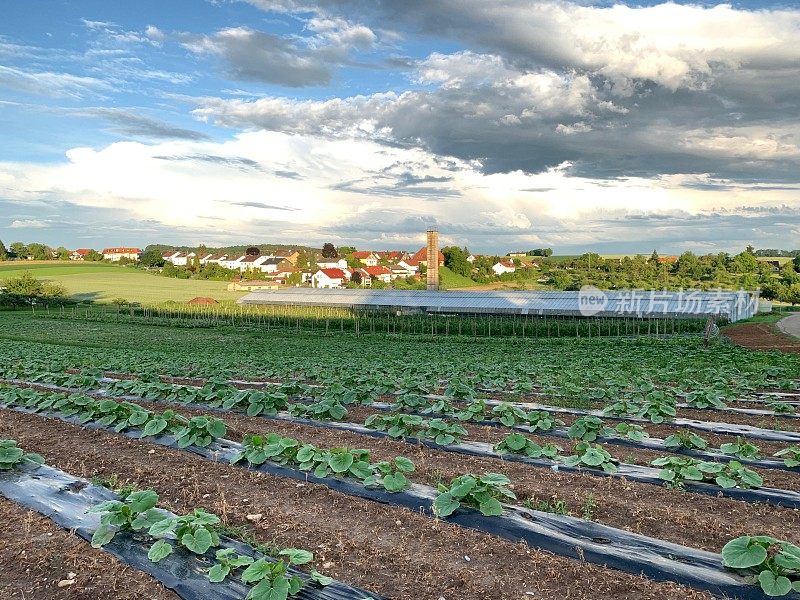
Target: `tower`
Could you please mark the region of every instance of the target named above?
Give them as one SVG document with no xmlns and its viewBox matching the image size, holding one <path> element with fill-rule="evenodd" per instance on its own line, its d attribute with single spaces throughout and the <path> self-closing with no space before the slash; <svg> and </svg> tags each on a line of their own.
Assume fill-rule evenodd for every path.
<svg viewBox="0 0 800 600">
<path fill-rule="evenodd" d="M 437 229 L 429 228 L 427 231 L 427 290 L 438 290 L 439 286 L 438 233 Z"/>
</svg>

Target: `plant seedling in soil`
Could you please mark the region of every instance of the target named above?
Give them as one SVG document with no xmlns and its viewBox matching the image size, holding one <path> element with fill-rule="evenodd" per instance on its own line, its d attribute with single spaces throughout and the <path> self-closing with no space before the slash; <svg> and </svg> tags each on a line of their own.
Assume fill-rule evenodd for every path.
<svg viewBox="0 0 800 600">
<path fill-rule="evenodd" d="M 549 443 L 542 446 L 522 435 L 517 433 L 513 433 L 506 436 L 506 438 L 494 446 L 494 450 L 497 454 L 502 455 L 508 453 L 518 454 L 532 458 L 543 458 L 555 459 L 563 449 L 562 447 Z"/>
<path fill-rule="evenodd" d="M 165 519 L 155 523 L 149 529 L 148 533 L 154 537 L 162 537 L 169 534 L 174 534 L 177 544 L 198 555 L 204 554 L 212 547 L 220 546 L 220 539 L 216 526 L 221 522 L 218 516 L 199 508 L 186 515 Z M 172 553 L 172 546 L 161 538 L 152 546 L 148 555 L 151 561 L 158 562 Z"/>
<path fill-rule="evenodd" d="M 593 496 L 590 492 L 585 499 L 581 507 L 581 512 L 583 520 L 591 521 L 593 517 L 595 511 L 598 506 Z"/>
<path fill-rule="evenodd" d="M 537 502 L 531 498 L 527 498 L 523 500 L 522 505 L 532 510 L 536 510 L 541 512 L 545 512 L 562 515 L 568 515 L 569 513 L 566 501 L 555 496 L 554 496 L 549 500 L 541 500 Z"/>
<path fill-rule="evenodd" d="M 530 428 L 531 432 L 540 431 L 549 431 L 553 429 L 558 425 L 563 425 L 563 421 L 555 419 L 549 411 L 541 411 L 532 411 L 527 414 L 527 423 Z"/>
<path fill-rule="evenodd" d="M 326 397 L 320 401 L 309 405 L 298 403 L 289 405 L 289 414 L 296 417 L 330 421 L 340 421 L 347 415 L 347 409 L 338 399 L 331 397 Z"/>
<path fill-rule="evenodd" d="M 598 437 L 611 437 L 614 433 L 613 429 L 605 426 L 602 420 L 597 417 L 591 416 L 584 416 L 577 419 L 568 430 L 568 434 L 571 439 L 576 439 L 588 442 L 592 442 L 596 441 Z"/>
<path fill-rule="evenodd" d="M 492 419 L 499 422 L 507 427 L 512 427 L 518 424 L 527 422 L 527 413 L 522 409 L 518 407 L 507 403 L 503 403 L 494 407 L 492 410 Z"/>
<path fill-rule="evenodd" d="M 788 595 L 792 592 L 800 592 L 800 547 L 790 543 L 767 536 L 741 536 L 728 542 L 722 549 L 723 566 L 742 572 L 753 584 L 757 583 L 765 594 L 772 597 Z"/>
<path fill-rule="evenodd" d="M 390 493 L 398 492 L 410 486 L 410 482 L 405 474 L 415 471 L 415 466 L 412 461 L 404 457 L 400 456 L 391 461 L 382 461 L 372 465 L 373 473 L 363 481 L 366 487 L 381 485 Z"/>
<path fill-rule="evenodd" d="M 783 458 L 784 465 L 789 468 L 793 468 L 800 467 L 800 446 L 793 446 L 776 452 L 773 456 Z"/>
<path fill-rule="evenodd" d="M 275 433 L 270 433 L 265 436 L 248 434 L 243 437 L 242 445 L 244 449 L 230 461 L 232 465 L 245 459 L 251 465 L 261 465 L 268 460 L 282 465 L 294 460 L 300 445 L 297 440 L 290 438 L 285 438 Z"/>
<path fill-rule="evenodd" d="M 705 450 L 708 446 L 708 442 L 700 436 L 688 430 L 684 430 L 674 434 L 673 434 L 664 439 L 664 443 L 665 447 L 672 449 L 684 448 L 689 449 Z"/>
<path fill-rule="evenodd" d="M 215 555 L 217 563 L 210 568 L 208 572 L 209 581 L 213 583 L 218 583 L 224 581 L 234 570 L 251 565 L 254 561 L 252 557 L 245 555 L 240 555 L 232 548 L 224 548 L 217 551 Z"/>
<path fill-rule="evenodd" d="M 122 500 L 110 500 L 97 505 L 90 509 L 90 513 L 102 513 L 100 520 L 100 525 L 93 535 L 91 542 L 93 547 L 98 548 L 110 542 L 119 531 L 139 531 L 150 528 L 160 522 L 166 520 L 164 514 L 155 508 L 158 501 L 158 496 L 153 490 L 144 490 L 131 493 Z"/>
<path fill-rule="evenodd" d="M 611 454 L 598 444 L 592 444 L 588 442 L 579 441 L 574 448 L 575 454 L 564 458 L 564 465 L 571 467 L 582 467 L 596 469 L 601 469 L 605 472 L 611 474 L 616 473 L 618 460 L 614 458 Z"/>
<path fill-rule="evenodd" d="M 226 424 L 221 420 L 216 418 L 203 416 L 197 416 L 187 419 L 179 415 L 174 416 L 184 426 L 176 428 L 173 432 L 179 448 L 185 448 L 189 446 L 207 447 L 215 440 L 224 436 L 226 431 Z"/>
<path fill-rule="evenodd" d="M 44 463 L 44 459 L 41 455 L 34 453 L 29 453 L 18 447 L 16 441 L 11 439 L 0 439 L 0 471 L 7 470 L 37 467 Z"/>
<path fill-rule="evenodd" d="M 505 475 L 494 473 L 487 473 L 480 476 L 466 474 L 453 479 L 449 487 L 441 484 L 438 486 L 439 494 L 434 502 L 434 511 L 437 517 L 445 517 L 450 515 L 462 505 L 476 508 L 485 516 L 500 516 L 503 511 L 500 499 L 516 500 L 515 494 L 505 486 L 510 485 L 510 481 Z"/>
<path fill-rule="evenodd" d="M 759 474 L 752 470 L 745 467 L 737 461 L 731 461 L 727 464 L 707 461 L 701 461 L 691 458 L 669 456 L 659 458 L 651 462 L 652 466 L 661 468 L 659 475 L 670 487 L 683 488 L 686 481 L 713 482 L 725 489 L 736 487 L 743 489 L 757 488 L 763 486 L 763 480 Z"/>
<path fill-rule="evenodd" d="M 741 437 L 738 436 L 735 443 L 726 443 L 721 445 L 720 452 L 727 455 L 735 456 L 742 459 L 756 459 L 760 458 L 760 449 L 756 446 L 747 442 Z"/>
<path fill-rule="evenodd" d="M 640 426 L 635 424 L 623 423 L 625 422 L 617 424 L 614 430 L 619 437 L 626 438 L 635 441 L 640 441 L 651 436 Z"/>
</svg>

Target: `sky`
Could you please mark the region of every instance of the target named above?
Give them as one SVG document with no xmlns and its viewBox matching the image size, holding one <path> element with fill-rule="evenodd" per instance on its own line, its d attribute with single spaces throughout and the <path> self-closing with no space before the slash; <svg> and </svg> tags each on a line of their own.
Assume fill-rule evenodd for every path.
<svg viewBox="0 0 800 600">
<path fill-rule="evenodd" d="M 269 243 L 353 245 L 373 249 L 417 249 L 428 226 L 438 227 L 442 242 L 488 254 L 550 246 L 558 253 L 738 252 L 750 243 L 760 248 L 800 249 L 800 1 L 695 2 L 558 0 L 193 0 L 110 2 L 103 0 L 6 1 L 0 33 L 0 240 L 80 247 Z"/>
</svg>

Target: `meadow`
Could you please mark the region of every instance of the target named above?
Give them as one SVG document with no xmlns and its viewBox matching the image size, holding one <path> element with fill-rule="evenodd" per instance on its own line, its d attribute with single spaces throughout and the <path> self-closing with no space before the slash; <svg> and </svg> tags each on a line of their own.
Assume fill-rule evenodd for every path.
<svg viewBox="0 0 800 600">
<path fill-rule="evenodd" d="M 60 262 L 27 264 L 29 263 L 10 262 L 5 264 L 0 263 L 0 283 L 5 278 L 18 276 L 29 270 L 39 279 L 59 282 L 64 285 L 70 295 L 76 300 L 103 303 L 108 303 L 117 298 L 123 298 L 132 303 L 151 304 L 171 301 L 184 302 L 198 296 L 211 297 L 219 301 L 234 301 L 243 296 L 244 292 L 227 291 L 227 282 L 198 280 L 184 280 L 158 276 L 130 268 L 102 263 L 76 263 Z"/>
</svg>

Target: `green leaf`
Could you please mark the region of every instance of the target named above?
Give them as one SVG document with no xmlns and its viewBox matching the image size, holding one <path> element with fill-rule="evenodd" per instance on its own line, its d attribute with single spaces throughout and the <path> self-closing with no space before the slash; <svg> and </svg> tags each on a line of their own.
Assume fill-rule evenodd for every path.
<svg viewBox="0 0 800 600">
<path fill-rule="evenodd" d="M 228 576 L 230 572 L 230 566 L 220 564 L 216 564 L 211 567 L 208 573 L 208 577 L 210 582 L 214 583 L 218 583 L 223 581 Z"/>
<path fill-rule="evenodd" d="M 154 537 L 158 537 L 165 534 L 173 531 L 177 523 L 176 518 L 166 518 L 155 523 L 150 527 L 148 531 L 149 535 Z"/>
<path fill-rule="evenodd" d="M 333 455 L 330 460 L 329 463 L 331 470 L 335 473 L 343 473 L 347 471 L 353 463 L 353 455 L 349 452 L 341 452 Z"/>
<path fill-rule="evenodd" d="M 741 536 L 730 541 L 723 547 L 722 551 L 723 565 L 727 567 L 738 569 L 744 569 L 757 566 L 764 562 L 767 558 L 767 552 L 765 548 L 758 544 L 752 542 L 750 536 Z"/>
<path fill-rule="evenodd" d="M 401 456 L 395 457 L 395 464 L 398 470 L 407 473 L 415 471 L 415 466 L 413 462 L 407 458 Z"/>
<path fill-rule="evenodd" d="M 402 473 L 398 472 L 399 473 L 389 474 L 383 477 L 383 485 L 388 492 L 393 493 L 401 491 L 409 485 L 409 481 Z"/>
<path fill-rule="evenodd" d="M 777 576 L 769 570 L 763 570 L 758 577 L 759 584 L 766 595 L 771 596 L 781 596 L 789 594 L 792 590 L 792 583 L 786 576 Z"/>
<path fill-rule="evenodd" d="M 213 545 L 213 540 L 210 532 L 206 529 L 200 527 L 194 534 L 190 533 L 185 534 L 180 538 L 180 543 L 189 550 L 197 554 L 203 554 Z"/>
<path fill-rule="evenodd" d="M 173 546 L 164 540 L 158 540 L 153 544 L 148 553 L 148 559 L 153 562 L 158 562 L 173 553 Z"/>
<path fill-rule="evenodd" d="M 279 551 L 279 555 L 288 557 L 290 564 L 297 565 L 307 564 L 313 560 L 313 554 L 307 550 L 290 548 Z"/>
<path fill-rule="evenodd" d="M 492 497 L 488 497 L 479 504 L 479 509 L 482 514 L 486 516 L 501 516 L 503 512 L 502 505 L 498 500 Z"/>
<path fill-rule="evenodd" d="M 125 503 L 129 505 L 132 511 L 140 513 L 148 510 L 156 506 L 159 498 L 155 491 L 149 490 L 142 490 L 144 491 L 133 492 L 126 498 Z"/>
<path fill-rule="evenodd" d="M 254 562 L 242 573 L 241 578 L 244 583 L 251 583 L 262 580 L 271 573 L 271 565 L 263 559 L 261 559 Z"/>
<path fill-rule="evenodd" d="M 100 525 L 93 535 L 91 541 L 91 546 L 95 548 L 99 548 L 109 543 L 114 537 L 116 532 L 111 528 L 105 525 Z"/>
<path fill-rule="evenodd" d="M 434 512 L 439 517 L 445 517 L 451 515 L 460 506 L 460 502 L 454 498 L 452 492 L 443 492 L 434 500 Z"/>
<path fill-rule="evenodd" d="M 313 569 L 310 573 L 310 581 L 317 584 L 321 586 L 325 586 L 329 585 L 334 582 L 333 578 L 324 575 Z"/>
</svg>

